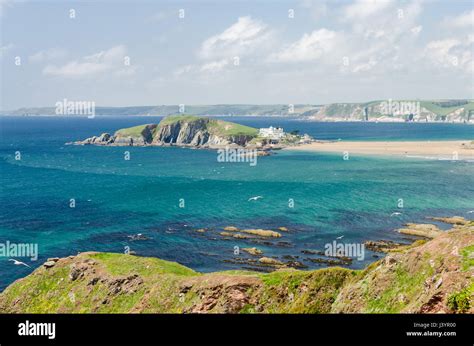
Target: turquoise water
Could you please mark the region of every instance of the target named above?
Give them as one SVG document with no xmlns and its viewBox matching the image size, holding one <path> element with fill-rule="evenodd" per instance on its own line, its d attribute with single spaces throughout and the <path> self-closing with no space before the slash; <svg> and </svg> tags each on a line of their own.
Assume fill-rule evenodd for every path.
<svg viewBox="0 0 474 346">
<path fill-rule="evenodd" d="M 259 157 L 255 167 L 245 163 L 219 163 L 215 151 L 169 148 L 67 146 L 63 143 L 127 126 L 156 121 L 150 118 L 115 119 L 111 118 L 20 118 L 6 117 L 1 119 L 0 161 L 1 197 L 0 242 L 39 243 L 39 261 L 23 260 L 33 267 L 38 266 L 48 257 L 63 256 L 89 250 L 123 252 L 126 245 L 139 255 L 158 257 L 179 262 L 199 271 L 208 271 L 242 268 L 241 264 L 226 262 L 235 258 L 234 247 L 258 246 L 268 256 L 298 255 L 303 263 L 313 269 L 319 265 L 305 260 L 302 249 L 323 250 L 325 244 L 343 235 L 344 242 L 355 243 L 370 239 L 388 239 L 406 241 L 392 230 L 407 222 L 426 221 L 425 216 L 460 215 L 470 217 L 474 208 L 474 164 L 469 162 L 362 157 L 354 155 L 346 162 L 338 155 L 284 151 L 268 157 Z M 280 124 L 289 130 L 298 129 L 324 139 L 354 139 L 366 137 L 373 139 L 409 140 L 463 139 L 474 138 L 474 127 L 465 125 L 433 124 L 419 124 L 406 130 L 408 124 L 323 124 L 265 118 L 233 119 L 256 127 Z M 283 226 L 291 231 L 269 244 L 256 244 L 243 240 L 225 240 L 218 233 L 228 224 L 242 228 L 274 229 Z M 0 289 L 33 269 L 15 265 L 0 257 Z M 369 251 L 363 261 L 354 261 L 349 267 L 361 268 L 374 259 Z M 133 241 L 127 236 L 139 233 L 146 235 L 147 240 Z M 69 208 L 70 198 L 75 198 L 76 208 Z M 15 151 L 21 151 L 21 161 L 14 159 Z M 256 201 L 247 201 L 251 196 L 264 196 Z M 126 149 L 130 152 L 130 160 L 123 160 Z M 289 208 L 288 199 L 294 199 L 294 208 Z M 208 228 L 206 233 L 195 232 L 199 228 Z M 399 199 L 403 199 L 404 208 L 398 208 Z M 184 199 L 185 207 L 180 209 L 180 199 Z M 390 216 L 394 212 L 402 212 L 397 216 Z"/>
</svg>

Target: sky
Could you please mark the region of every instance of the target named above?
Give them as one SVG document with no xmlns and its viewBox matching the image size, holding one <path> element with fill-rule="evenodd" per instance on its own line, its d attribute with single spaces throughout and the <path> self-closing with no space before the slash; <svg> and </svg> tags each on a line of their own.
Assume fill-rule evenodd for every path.
<svg viewBox="0 0 474 346">
<path fill-rule="evenodd" d="M 95 102 L 97 106 L 128 106 L 174 104 L 323 104 L 337 102 L 361 102 L 390 99 L 447 99 L 474 98 L 474 1 L 457 0 L 445 1 L 412 0 L 296 1 L 150 1 L 143 0 L 125 1 L 26 1 L 0 0 L 1 39 L 0 43 L 1 89 L 0 110 L 9 110 L 25 107 L 54 107 L 55 103 L 62 100 Z"/>
</svg>

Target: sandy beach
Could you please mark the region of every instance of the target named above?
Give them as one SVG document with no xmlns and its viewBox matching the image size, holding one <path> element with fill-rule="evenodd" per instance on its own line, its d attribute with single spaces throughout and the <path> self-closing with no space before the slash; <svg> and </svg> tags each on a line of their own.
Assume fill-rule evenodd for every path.
<svg viewBox="0 0 474 346">
<path fill-rule="evenodd" d="M 430 159 L 457 159 L 467 160 L 474 159 L 474 145 L 467 141 L 367 141 L 337 141 L 333 142 L 327 141 L 321 141 L 289 148 L 285 150 L 307 151 L 341 153 L 348 152 L 349 154 L 374 155 L 414 157 Z"/>
</svg>

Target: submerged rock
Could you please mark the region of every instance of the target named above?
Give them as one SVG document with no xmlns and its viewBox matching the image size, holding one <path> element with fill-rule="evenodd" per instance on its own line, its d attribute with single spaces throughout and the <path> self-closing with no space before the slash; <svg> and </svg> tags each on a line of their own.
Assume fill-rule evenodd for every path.
<svg viewBox="0 0 474 346">
<path fill-rule="evenodd" d="M 257 229 L 244 229 L 246 230 L 241 230 L 241 232 L 259 236 L 264 237 L 273 237 L 280 238 L 281 236 L 281 234 L 277 232 L 269 230 Z"/>
<path fill-rule="evenodd" d="M 417 236 L 428 238 L 434 238 L 443 233 L 436 225 L 430 224 L 423 224 L 407 223 L 405 228 L 398 229 L 398 232 L 402 234 L 412 235 Z"/>
<path fill-rule="evenodd" d="M 253 248 L 242 248 L 242 251 L 244 251 L 252 255 L 259 255 L 263 254 L 263 252 L 255 247 L 251 247 Z"/>
<path fill-rule="evenodd" d="M 129 235 L 128 238 L 130 238 L 131 241 L 148 240 L 150 238 L 146 236 L 141 233 L 139 233 L 134 235 Z"/>
<path fill-rule="evenodd" d="M 445 223 L 456 225 L 468 225 L 471 221 L 459 216 L 455 216 L 451 217 L 431 217 L 428 219 Z"/>
<path fill-rule="evenodd" d="M 238 239 L 245 239 L 250 238 L 247 236 L 239 233 L 221 232 L 220 231 L 220 235 L 226 237 L 232 237 Z"/>
<path fill-rule="evenodd" d="M 376 252 L 386 252 L 392 249 L 394 249 L 402 245 L 402 244 L 398 243 L 388 240 L 380 240 L 378 241 L 366 241 L 364 242 L 364 246 L 369 250 Z"/>
<path fill-rule="evenodd" d="M 266 265 L 277 266 L 282 266 L 283 264 L 284 263 L 280 261 L 272 258 L 267 257 L 263 257 L 259 259 L 259 263 Z"/>
</svg>

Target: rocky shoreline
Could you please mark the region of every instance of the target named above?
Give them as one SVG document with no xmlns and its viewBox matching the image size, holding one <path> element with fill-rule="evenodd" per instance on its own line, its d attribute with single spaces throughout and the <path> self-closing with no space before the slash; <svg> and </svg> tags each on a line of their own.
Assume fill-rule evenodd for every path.
<svg viewBox="0 0 474 346">
<path fill-rule="evenodd" d="M 336 254 L 328 255 L 324 249 L 303 249 L 291 254 L 294 244 L 286 236 L 298 231 L 284 226 L 273 229 L 241 229 L 235 226 L 226 226 L 221 228 L 208 229 L 202 228 L 194 230 L 201 237 L 207 237 L 210 241 L 221 239 L 229 241 L 234 240 L 247 243 L 252 250 L 248 248 L 237 249 L 239 253 L 222 261 L 226 263 L 237 264 L 241 269 L 267 272 L 284 267 L 304 269 L 311 264 L 316 264 L 322 266 L 350 266 L 355 258 L 342 254 Z M 433 224 L 424 224 L 408 223 L 393 231 L 402 235 L 406 235 L 401 242 L 383 239 L 373 240 L 369 239 L 363 242 L 365 249 L 370 251 L 372 258 L 376 259 L 384 256 L 391 251 L 396 251 L 417 244 L 421 244 L 444 233 L 439 227 Z M 434 221 L 452 225 L 454 227 L 469 225 L 474 222 L 458 216 L 454 217 L 427 217 Z M 291 253 L 269 256 L 260 246 L 272 248 L 287 248 Z M 255 256 L 271 258 L 273 261 L 260 261 Z M 242 257 L 243 252 L 249 254 Z"/>
</svg>

